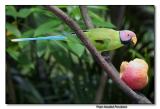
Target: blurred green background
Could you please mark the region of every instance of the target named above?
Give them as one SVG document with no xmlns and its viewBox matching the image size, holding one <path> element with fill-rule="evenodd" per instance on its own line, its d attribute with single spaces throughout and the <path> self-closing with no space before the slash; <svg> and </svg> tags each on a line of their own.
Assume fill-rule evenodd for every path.
<svg viewBox="0 0 160 109">
<path fill-rule="evenodd" d="M 84 46 L 78 46 L 61 41 L 37 41 L 17 43 L 10 42 L 10 39 L 16 38 L 33 37 L 72 33 L 73 31 L 62 21 L 52 13 L 43 7 L 41 6 L 30 6 L 24 5 L 14 6 L 8 5 L 6 8 L 6 103 L 11 104 L 17 103 L 21 104 L 32 103 L 38 103 L 55 104 L 64 103 L 62 104 L 71 103 L 79 104 L 102 103 L 107 104 L 112 103 L 121 104 L 125 103 L 126 104 L 135 103 L 130 98 L 123 93 L 109 77 L 105 78 L 103 83 L 101 79 L 104 72 L 92 57 L 90 53 L 86 50 Z M 133 31 L 137 34 L 138 42 L 135 47 L 123 47 L 114 51 L 110 52 L 111 58 L 114 65 L 118 71 L 122 61 L 129 61 L 137 57 L 145 60 L 149 66 L 149 83 L 146 88 L 141 91 L 153 104 L 155 96 L 154 87 L 154 75 L 155 70 L 154 68 L 155 28 L 154 30 L 155 24 L 155 11 L 154 6 L 88 6 L 88 13 L 95 27 L 101 27 L 112 28 L 117 30 L 128 29 Z M 76 21 L 83 30 L 87 29 L 83 21 L 79 6 L 57 6 L 60 8 Z M 100 101 L 96 102 L 97 96 L 103 96 Z M 103 91 L 98 95 L 98 92 L 100 85 Z"/>
</svg>

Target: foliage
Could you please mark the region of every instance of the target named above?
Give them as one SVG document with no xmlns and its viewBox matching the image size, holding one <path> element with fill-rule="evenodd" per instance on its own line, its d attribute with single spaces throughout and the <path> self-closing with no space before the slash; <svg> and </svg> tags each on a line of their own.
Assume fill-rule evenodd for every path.
<svg viewBox="0 0 160 109">
<path fill-rule="evenodd" d="M 74 38 L 71 36 L 72 30 L 58 18 L 48 10 L 41 6 L 6 6 L 6 54 L 7 74 L 6 93 L 7 103 L 93 103 L 100 80 L 100 77 L 103 72 L 99 65 L 95 61 L 79 40 Z M 141 92 L 144 94 L 154 103 L 154 6 L 140 6 L 141 11 L 136 11 L 136 15 L 132 14 L 133 10 L 137 9 L 138 6 L 126 6 L 125 14 L 121 22 L 123 22 L 123 26 L 119 29 L 129 29 L 135 31 L 138 37 L 138 43 L 135 48 L 127 47 L 121 48 L 112 53 L 112 60 L 118 71 L 120 65 L 122 61 L 126 60 L 130 60 L 136 58 L 136 57 L 145 59 L 149 65 L 149 85 Z M 117 28 L 112 21 L 110 11 L 112 6 L 88 6 L 90 16 L 95 27 L 102 27 L 118 29 Z M 106 80 L 106 85 L 103 97 L 102 103 L 132 103 L 129 99 L 114 83 L 111 79 Z M 67 41 L 38 41 L 14 43 L 9 40 L 13 38 L 26 37 L 36 37 L 50 35 L 65 35 L 71 39 Z M 78 6 L 57 6 L 68 14 L 79 24 L 82 29 L 86 29 Z M 144 19 L 143 15 L 146 16 Z"/>
</svg>

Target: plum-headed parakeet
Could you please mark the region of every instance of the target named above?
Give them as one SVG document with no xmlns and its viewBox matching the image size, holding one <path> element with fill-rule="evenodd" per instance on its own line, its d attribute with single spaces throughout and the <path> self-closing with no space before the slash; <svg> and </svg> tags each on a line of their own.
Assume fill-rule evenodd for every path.
<svg viewBox="0 0 160 109">
<path fill-rule="evenodd" d="M 116 30 L 105 28 L 94 28 L 96 29 L 92 29 L 85 31 L 87 32 L 84 32 L 87 37 L 91 42 L 97 49 L 97 50 L 101 52 L 106 51 L 108 51 L 116 49 L 122 47 L 122 46 L 130 44 L 130 43 L 134 45 L 136 44 L 137 40 L 136 34 L 134 32 L 127 30 L 116 31 Z M 29 38 L 22 38 L 16 39 L 12 39 L 13 42 L 23 41 L 38 40 L 67 40 L 67 37 L 63 36 L 48 36 L 46 37 Z"/>
</svg>

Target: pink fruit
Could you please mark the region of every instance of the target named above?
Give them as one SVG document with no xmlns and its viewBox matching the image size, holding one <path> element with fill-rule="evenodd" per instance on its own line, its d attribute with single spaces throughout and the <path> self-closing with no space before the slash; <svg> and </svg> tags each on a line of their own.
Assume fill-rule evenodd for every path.
<svg viewBox="0 0 160 109">
<path fill-rule="evenodd" d="M 144 60 L 136 58 L 137 59 L 133 59 L 135 60 L 129 62 L 129 63 L 126 61 L 122 62 L 121 66 L 120 67 L 120 77 L 128 86 L 134 90 L 140 90 L 142 89 L 147 85 L 148 81 L 148 74 L 147 76 L 148 69 L 148 65 Z"/>
</svg>

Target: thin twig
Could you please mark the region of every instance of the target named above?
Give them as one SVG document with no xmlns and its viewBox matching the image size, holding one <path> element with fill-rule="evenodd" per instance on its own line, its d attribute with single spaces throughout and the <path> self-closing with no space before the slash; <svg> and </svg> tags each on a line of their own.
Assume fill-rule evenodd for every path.
<svg viewBox="0 0 160 109">
<path fill-rule="evenodd" d="M 83 18 L 84 22 L 88 29 L 94 28 L 94 27 L 92 23 L 91 19 L 88 14 L 88 11 L 87 6 L 80 6 L 81 13 Z"/>
<path fill-rule="evenodd" d="M 102 99 L 104 90 L 106 85 L 107 77 L 108 79 L 107 73 L 103 74 L 105 73 L 102 73 L 100 79 L 99 87 L 98 88 L 96 92 L 94 103 L 100 103 Z M 87 28 L 87 29 L 91 29 L 94 28 L 93 24 L 90 17 L 88 13 L 88 9 L 87 6 L 80 6 L 81 13 L 83 18 L 83 20 Z"/>
<path fill-rule="evenodd" d="M 97 90 L 95 99 L 94 103 L 98 103 L 96 104 L 101 103 L 101 101 L 103 97 L 104 90 L 106 85 L 106 80 L 107 82 L 108 77 L 107 73 L 102 73 L 100 80 L 99 86 Z"/>
<path fill-rule="evenodd" d="M 111 20 L 114 25 L 116 25 L 117 29 L 120 29 L 123 23 L 123 22 L 125 11 L 126 6 L 120 5 L 122 6 L 111 6 L 110 12 L 111 10 L 110 14 L 111 12 Z M 118 11 L 117 12 L 117 10 L 118 10 Z M 106 11 L 106 13 L 107 13 L 107 12 Z"/>
<path fill-rule="evenodd" d="M 46 8 L 52 12 L 67 24 L 76 34 L 79 38 L 84 44 L 88 50 L 89 50 L 92 55 L 96 60 L 99 65 L 103 68 L 105 72 L 109 74 L 109 75 L 112 79 L 123 92 L 138 103 L 152 103 L 145 97 L 141 96 L 136 93 L 130 88 L 119 78 L 119 74 L 118 71 L 113 70 L 110 66 L 104 59 L 101 55 L 96 49 L 89 41 L 86 37 L 85 35 L 76 22 L 72 20 L 69 16 L 60 9 L 55 6 L 45 6 Z"/>
</svg>

